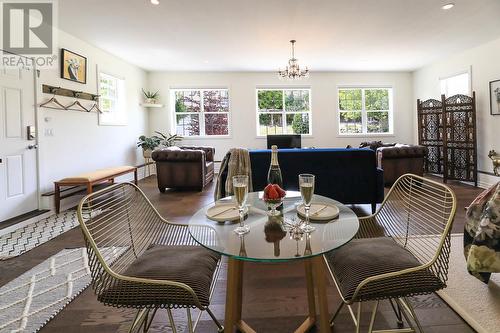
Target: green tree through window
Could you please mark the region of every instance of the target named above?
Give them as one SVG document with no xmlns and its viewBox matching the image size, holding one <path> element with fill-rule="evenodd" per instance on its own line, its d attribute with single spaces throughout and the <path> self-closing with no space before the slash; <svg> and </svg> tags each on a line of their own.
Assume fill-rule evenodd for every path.
<svg viewBox="0 0 500 333">
<path fill-rule="evenodd" d="M 175 115 L 175 130 L 176 134 L 187 137 L 192 136 L 225 136 L 229 135 L 229 94 L 227 89 L 178 89 L 172 91 L 172 95 L 175 99 L 174 109 Z"/>
<path fill-rule="evenodd" d="M 339 129 L 339 134 L 371 134 L 390 133 L 391 129 L 390 125 L 392 114 L 392 88 L 338 88 L 338 95 Z"/>
<path fill-rule="evenodd" d="M 280 134 L 310 134 L 311 129 L 310 122 L 311 111 L 310 104 L 310 89 L 257 89 L 257 116 L 258 126 L 257 135 Z"/>
</svg>

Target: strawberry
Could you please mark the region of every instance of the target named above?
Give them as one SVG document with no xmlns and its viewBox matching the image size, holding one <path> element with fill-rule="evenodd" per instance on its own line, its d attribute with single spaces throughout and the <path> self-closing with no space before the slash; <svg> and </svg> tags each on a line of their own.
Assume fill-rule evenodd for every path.
<svg viewBox="0 0 500 333">
<path fill-rule="evenodd" d="M 268 184 L 264 189 L 264 194 L 267 194 L 271 187 L 272 189 L 273 185 L 274 184 Z"/>
<path fill-rule="evenodd" d="M 279 185 L 275 184 L 274 183 L 274 187 L 278 193 L 281 199 L 282 198 L 286 196 L 286 191 L 283 190 Z"/>
<path fill-rule="evenodd" d="M 273 186 L 268 190 L 267 195 L 268 199 L 271 200 L 276 200 L 280 199 L 280 196 L 274 186 Z"/>
</svg>

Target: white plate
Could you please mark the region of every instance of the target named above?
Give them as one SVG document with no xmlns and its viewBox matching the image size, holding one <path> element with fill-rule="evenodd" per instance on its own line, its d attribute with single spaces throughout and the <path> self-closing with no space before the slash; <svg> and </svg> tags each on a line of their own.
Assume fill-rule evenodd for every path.
<svg viewBox="0 0 500 333">
<path fill-rule="evenodd" d="M 319 203 L 312 203 L 310 209 L 310 220 L 321 221 L 328 221 L 337 218 L 339 215 L 339 210 L 337 206 L 329 204 Z M 300 204 L 297 208 L 298 217 L 305 218 L 305 212 L 304 205 Z"/>
<path fill-rule="evenodd" d="M 239 220 L 239 212 L 237 206 L 232 202 L 225 203 L 219 203 L 209 208 L 206 212 L 206 217 L 211 220 L 219 222 L 234 221 Z M 248 212 L 248 207 L 245 207 L 244 213 L 247 214 Z"/>
</svg>

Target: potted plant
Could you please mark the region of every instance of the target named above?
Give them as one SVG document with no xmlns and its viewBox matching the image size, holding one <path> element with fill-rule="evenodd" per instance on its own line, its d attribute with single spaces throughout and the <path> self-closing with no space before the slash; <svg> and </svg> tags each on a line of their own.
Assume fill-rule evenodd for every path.
<svg viewBox="0 0 500 333">
<path fill-rule="evenodd" d="M 142 89 L 145 99 L 145 103 L 150 104 L 155 104 L 158 102 L 159 92 L 159 91 L 154 92 L 147 90 Z"/>
<path fill-rule="evenodd" d="M 176 134 L 169 134 L 171 133 L 164 134 L 158 131 L 154 131 L 162 138 L 160 138 L 161 142 L 161 145 L 168 147 L 174 146 L 176 143 L 177 142 L 182 140 L 182 137 Z"/>
<path fill-rule="evenodd" d="M 143 157 L 148 159 L 151 158 L 152 151 L 157 147 L 159 146 L 162 140 L 157 136 L 147 137 L 143 135 L 139 137 L 139 141 L 137 143 L 137 147 L 141 147 L 143 150 Z"/>
</svg>

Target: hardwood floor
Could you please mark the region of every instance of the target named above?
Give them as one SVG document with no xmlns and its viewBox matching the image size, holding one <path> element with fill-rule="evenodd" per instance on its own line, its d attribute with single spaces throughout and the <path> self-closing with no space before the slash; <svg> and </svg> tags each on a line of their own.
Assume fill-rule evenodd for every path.
<svg viewBox="0 0 500 333">
<path fill-rule="evenodd" d="M 295 263 L 269 264 L 248 263 L 245 267 L 243 318 L 259 332 L 292 332 L 303 320 L 307 312 L 306 282 L 302 262 Z M 101 332 L 127 332 L 135 312 L 129 309 L 118 309 L 103 306 L 97 300 L 89 287 L 43 328 L 40 332 Z M 172 222 L 187 222 L 190 216 L 202 206 L 210 204 L 213 200 L 213 184 L 201 192 L 168 191 L 162 195 L 158 190 L 154 176 L 140 182 L 141 187 L 162 215 Z M 4 284 L 56 253 L 65 248 L 84 247 L 80 230 L 75 228 L 21 256 L 5 261 L 0 261 L 0 285 Z M 426 332 L 472 332 L 474 331 L 435 294 L 411 298 Z M 462 232 L 464 223 L 464 209 L 481 190 L 476 188 L 456 183 L 449 184 L 457 195 L 459 206 L 453 232 Z M 214 296 L 211 307 L 217 317 L 222 320 L 224 315 L 225 289 L 225 261 Z M 395 328 L 395 318 L 388 304 L 383 303 L 379 310 L 375 328 Z M 345 308 L 337 320 L 333 332 L 350 332 L 354 330 L 349 314 Z M 158 313 L 152 326 L 151 332 L 163 332 L 168 321 L 164 311 Z M 205 313 L 196 332 L 204 333 L 216 332 L 216 327 Z M 330 312 L 333 312 L 340 299 L 331 281 L 329 281 L 328 294 Z M 357 214 L 367 214 L 371 208 L 367 205 L 355 207 Z M 369 306 L 365 306 L 363 326 L 367 330 Z"/>
</svg>

